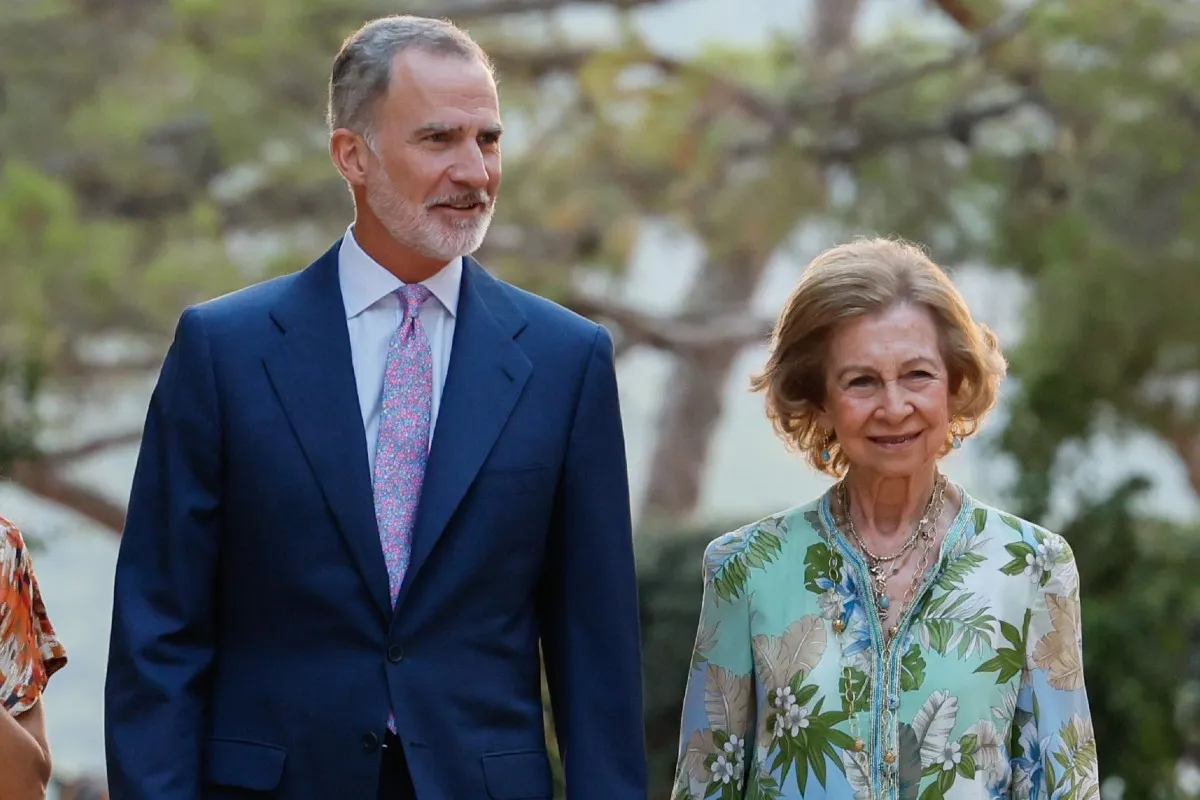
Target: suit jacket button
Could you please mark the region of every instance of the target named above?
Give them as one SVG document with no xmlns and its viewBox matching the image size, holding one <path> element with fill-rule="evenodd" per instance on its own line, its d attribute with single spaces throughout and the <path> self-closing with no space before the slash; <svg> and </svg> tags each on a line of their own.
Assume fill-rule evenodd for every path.
<svg viewBox="0 0 1200 800">
<path fill-rule="evenodd" d="M 403 660 L 404 656 L 403 648 L 399 644 L 394 644 L 389 647 L 387 653 L 388 660 L 393 663 L 397 663 Z"/>
<path fill-rule="evenodd" d="M 367 732 L 363 737 L 362 741 L 365 752 L 373 752 L 378 748 L 380 741 L 376 733 L 372 732 Z"/>
</svg>

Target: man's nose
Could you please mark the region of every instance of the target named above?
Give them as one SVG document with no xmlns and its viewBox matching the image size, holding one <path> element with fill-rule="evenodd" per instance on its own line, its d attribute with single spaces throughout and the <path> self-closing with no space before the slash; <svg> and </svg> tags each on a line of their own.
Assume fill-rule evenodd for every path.
<svg viewBox="0 0 1200 800">
<path fill-rule="evenodd" d="M 490 176 L 488 160 L 477 142 L 466 142 L 460 150 L 450 176 L 456 183 L 467 186 L 473 189 L 485 189 L 488 185 Z"/>
</svg>

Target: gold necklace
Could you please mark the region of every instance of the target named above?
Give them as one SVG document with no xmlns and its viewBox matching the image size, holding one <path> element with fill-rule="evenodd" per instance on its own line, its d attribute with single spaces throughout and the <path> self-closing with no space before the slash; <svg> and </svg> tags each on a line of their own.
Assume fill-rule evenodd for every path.
<svg viewBox="0 0 1200 800">
<path fill-rule="evenodd" d="M 848 531 L 865 558 L 872 581 L 872 589 L 876 602 L 876 610 L 882 624 L 886 620 L 891 601 L 887 591 L 888 580 L 899 571 L 902 563 L 897 564 L 889 570 L 884 566 L 907 555 L 916 545 L 918 539 L 925 539 L 927 546 L 932 538 L 932 532 L 942 511 L 946 482 L 945 476 L 938 474 L 922 516 L 906 540 L 896 552 L 888 555 L 879 555 L 872 552 L 859 534 L 853 521 L 848 492 L 845 480 L 839 482 L 837 495 L 841 511 L 839 525 Z M 913 584 L 908 590 L 912 592 L 921 573 L 919 568 L 915 574 Z"/>
</svg>

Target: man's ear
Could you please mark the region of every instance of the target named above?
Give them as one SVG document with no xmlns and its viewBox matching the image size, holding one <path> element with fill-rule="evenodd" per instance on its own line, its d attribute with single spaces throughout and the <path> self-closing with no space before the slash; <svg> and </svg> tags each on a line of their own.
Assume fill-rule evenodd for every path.
<svg viewBox="0 0 1200 800">
<path fill-rule="evenodd" d="M 345 128 L 334 129 L 330 136 L 329 149 L 331 158 L 337 170 L 352 187 L 365 185 L 369 162 L 373 155 L 363 137 Z"/>
</svg>

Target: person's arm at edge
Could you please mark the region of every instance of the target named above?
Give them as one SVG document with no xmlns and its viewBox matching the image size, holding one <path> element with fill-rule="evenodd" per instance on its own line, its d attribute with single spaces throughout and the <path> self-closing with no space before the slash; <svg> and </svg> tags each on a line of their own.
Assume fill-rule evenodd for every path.
<svg viewBox="0 0 1200 800">
<path fill-rule="evenodd" d="M 647 795 L 647 771 L 644 730 L 640 622 L 625 448 L 611 337 L 604 328 L 597 326 L 581 385 L 553 516 L 541 604 L 542 645 L 557 735 L 563 759 L 567 797 L 573 800 L 643 800 Z"/>
<path fill-rule="evenodd" d="M 0 771 L 0 798 L 7 800 L 43 800 L 46 795 L 52 771 L 52 761 L 46 733 L 44 709 L 40 699 L 31 708 L 15 717 L 0 707 L 0 763 L 4 767 Z"/>
<path fill-rule="evenodd" d="M 110 800 L 193 800 L 200 796 L 202 744 L 206 721 L 206 680 L 213 657 L 215 572 L 218 555 L 221 469 L 221 428 L 215 375 L 208 339 L 200 313 L 191 307 L 181 317 L 149 405 L 116 571 L 112 631 L 105 691 L 105 735 Z"/>
</svg>

